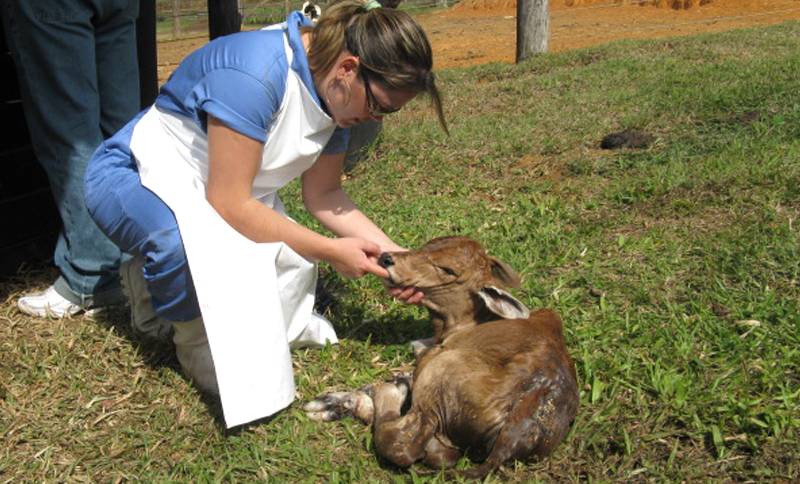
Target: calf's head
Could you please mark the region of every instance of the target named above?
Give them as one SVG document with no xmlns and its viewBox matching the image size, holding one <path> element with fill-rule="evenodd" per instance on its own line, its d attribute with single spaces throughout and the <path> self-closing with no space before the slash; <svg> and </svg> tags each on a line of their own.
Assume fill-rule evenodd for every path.
<svg viewBox="0 0 800 484">
<path fill-rule="evenodd" d="M 449 332 L 501 317 L 505 319 L 528 318 L 529 311 L 524 304 L 513 297 L 506 289 L 519 287 L 520 279 L 516 272 L 504 262 L 488 255 L 479 243 L 466 237 L 445 237 L 432 240 L 416 251 L 382 253 L 378 263 L 389 272 L 388 284 L 394 286 L 414 286 L 426 295 L 422 302 L 432 313 L 437 341 L 445 338 Z"/>
</svg>

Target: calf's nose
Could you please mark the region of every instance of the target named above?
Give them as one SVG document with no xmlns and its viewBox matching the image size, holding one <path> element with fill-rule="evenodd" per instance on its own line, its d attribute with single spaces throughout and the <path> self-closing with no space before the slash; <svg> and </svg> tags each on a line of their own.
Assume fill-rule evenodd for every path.
<svg viewBox="0 0 800 484">
<path fill-rule="evenodd" d="M 394 261 L 392 257 L 389 253 L 384 252 L 380 255 L 378 259 L 378 263 L 381 267 L 386 268 L 390 267 L 394 265 Z"/>
</svg>

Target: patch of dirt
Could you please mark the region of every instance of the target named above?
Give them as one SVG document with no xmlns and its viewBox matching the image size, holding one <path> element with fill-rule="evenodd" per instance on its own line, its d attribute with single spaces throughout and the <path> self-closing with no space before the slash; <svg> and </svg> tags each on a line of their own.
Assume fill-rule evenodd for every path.
<svg viewBox="0 0 800 484">
<path fill-rule="evenodd" d="M 681 36 L 774 24 L 789 20 L 800 20 L 800 0 L 550 0 L 550 28 L 549 51 L 556 52 L 602 44 L 621 39 L 645 39 Z M 516 0 L 464 0 L 448 10 L 418 17 L 432 41 L 437 68 L 461 67 L 492 62 L 514 63 L 516 35 Z"/>
<path fill-rule="evenodd" d="M 648 133 L 637 130 L 630 129 L 619 132 L 612 133 L 604 137 L 601 142 L 601 149 L 612 149 L 627 148 L 640 149 L 647 148 L 653 141 L 654 137 Z"/>
<path fill-rule="evenodd" d="M 681 36 L 774 24 L 789 20 L 800 20 L 800 0 L 550 0 L 550 30 L 549 51 L 555 52 L 592 46 L 620 39 L 645 39 Z M 436 68 L 462 67 L 493 62 L 514 63 L 516 34 L 516 0 L 464 0 L 449 9 L 416 17 L 428 34 L 433 47 Z M 207 41 L 205 36 L 199 35 L 189 39 L 158 42 L 159 82 L 163 83 L 181 59 L 190 52 Z"/>
</svg>

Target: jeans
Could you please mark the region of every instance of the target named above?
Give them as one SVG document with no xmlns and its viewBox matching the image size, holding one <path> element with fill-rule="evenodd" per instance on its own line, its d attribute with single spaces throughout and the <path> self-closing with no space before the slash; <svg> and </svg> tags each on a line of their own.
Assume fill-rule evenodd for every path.
<svg viewBox="0 0 800 484">
<path fill-rule="evenodd" d="M 127 254 L 143 257 L 144 263 L 144 275 L 153 308 L 158 316 L 171 321 L 190 321 L 201 316 L 200 309 L 176 219 L 172 211 L 158 196 L 142 185 L 137 166 L 129 147 L 133 129 L 141 116 L 137 116 L 113 137 L 101 144 L 88 165 L 85 182 L 86 204 L 91 215 L 102 231 Z"/>
<path fill-rule="evenodd" d="M 122 300 L 118 275 L 121 252 L 97 227 L 87 212 L 84 201 L 83 178 L 90 157 L 103 140 L 114 133 L 136 114 L 139 108 L 139 82 L 135 30 L 135 23 L 138 12 L 138 0 L 0 0 L 7 41 L 17 68 L 25 115 L 35 155 L 47 174 L 63 226 L 55 250 L 54 261 L 61 274 L 54 287 L 61 296 L 84 307 L 113 304 Z"/>
</svg>

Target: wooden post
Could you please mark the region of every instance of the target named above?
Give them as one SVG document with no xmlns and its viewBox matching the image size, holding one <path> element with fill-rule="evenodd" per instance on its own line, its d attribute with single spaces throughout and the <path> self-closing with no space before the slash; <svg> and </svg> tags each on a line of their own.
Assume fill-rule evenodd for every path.
<svg viewBox="0 0 800 484">
<path fill-rule="evenodd" d="M 209 36 L 212 40 L 218 37 L 241 31 L 241 19 L 238 6 L 238 0 L 208 0 L 209 28 Z"/>
<path fill-rule="evenodd" d="M 549 0 L 517 0 L 517 29 L 516 60 L 517 64 L 532 55 L 546 52 L 548 47 L 549 27 Z"/>
<path fill-rule="evenodd" d="M 154 101 L 158 92 L 157 57 L 156 30 L 156 7 L 155 0 L 140 0 L 140 6 L 139 17 L 137 21 L 137 44 L 140 85 L 140 100 L 142 108 L 151 105 Z"/>
<path fill-rule="evenodd" d="M 172 4 L 173 8 L 173 39 L 179 38 L 180 34 L 180 3 L 179 5 L 180 0 L 173 0 Z"/>
</svg>

